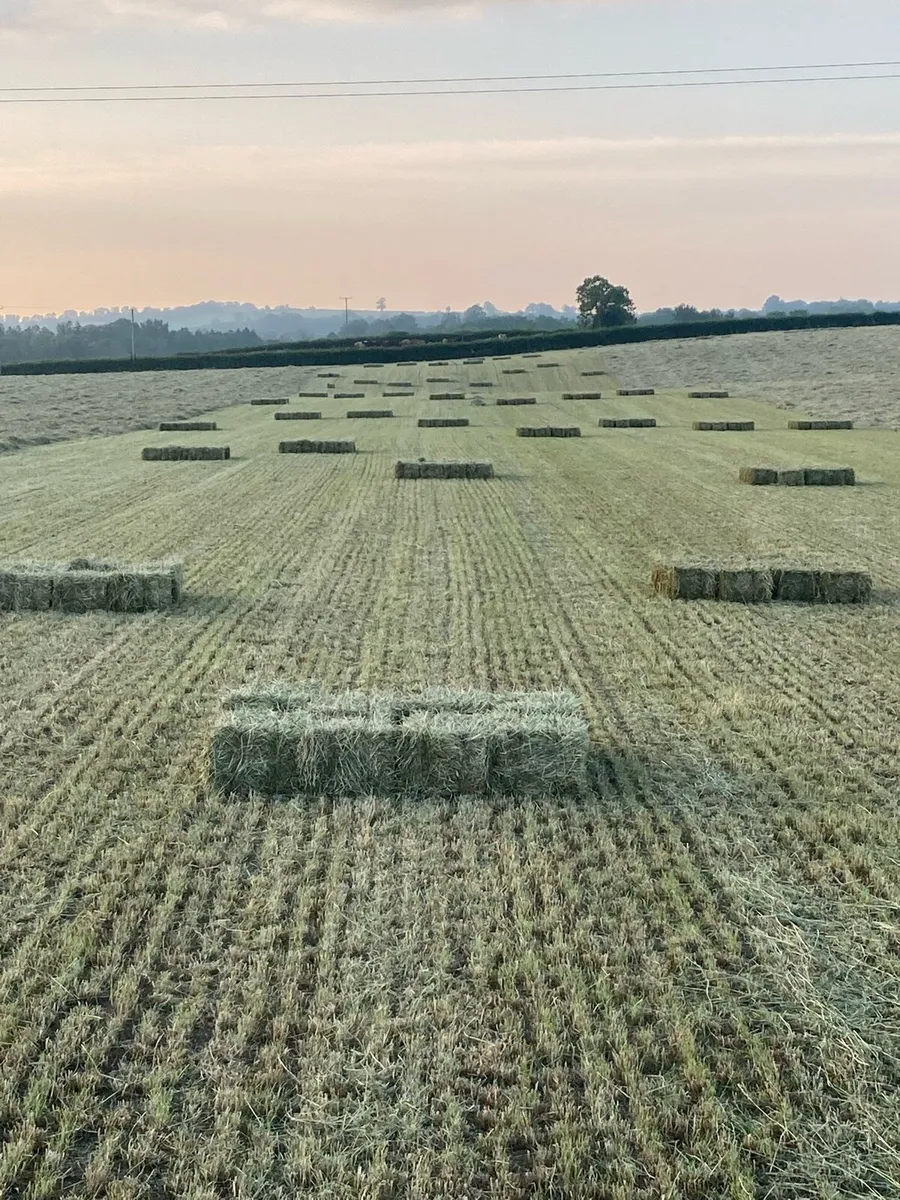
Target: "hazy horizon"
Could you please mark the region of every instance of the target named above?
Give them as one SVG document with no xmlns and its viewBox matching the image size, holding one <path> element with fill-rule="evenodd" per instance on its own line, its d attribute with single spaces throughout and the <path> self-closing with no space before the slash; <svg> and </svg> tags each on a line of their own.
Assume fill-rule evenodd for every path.
<svg viewBox="0 0 900 1200">
<path fill-rule="evenodd" d="M 900 273 L 900 121 L 896 118 L 899 80 L 612 92 L 130 104 L 6 104 L 0 110 L 0 206 L 6 235 L 0 269 L 0 310 L 44 314 L 139 302 L 141 308 L 183 307 L 218 295 L 243 295 L 248 303 L 335 309 L 345 294 L 360 311 L 384 295 L 391 310 L 465 309 L 478 294 L 511 312 L 536 299 L 562 309 L 583 277 L 598 272 L 628 287 L 642 312 L 680 303 L 755 309 L 767 295 L 896 298 Z M 22 98 L 16 87 L 291 81 L 692 69 L 876 60 L 896 32 L 896 0 L 870 0 L 863 19 L 842 0 L 785 0 L 775 11 L 744 0 L 498 0 L 468 4 L 407 0 L 127 0 L 22 0 L 14 13 L 0 1 L 5 100 Z"/>
</svg>

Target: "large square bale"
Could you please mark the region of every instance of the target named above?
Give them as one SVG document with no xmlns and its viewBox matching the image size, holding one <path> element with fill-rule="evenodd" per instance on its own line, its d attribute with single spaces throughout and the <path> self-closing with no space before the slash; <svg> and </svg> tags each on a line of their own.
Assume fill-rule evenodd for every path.
<svg viewBox="0 0 900 1200">
<path fill-rule="evenodd" d="M 774 591 L 774 583 L 772 572 L 764 568 L 747 567 L 743 568 L 723 568 L 718 573 L 719 582 L 718 599 L 725 601 L 747 603 L 764 603 L 772 600 Z"/>
<path fill-rule="evenodd" d="M 49 569 L 22 567 L 12 567 L 0 571 L 0 611 L 47 611 L 51 606 L 54 573 Z"/>
<path fill-rule="evenodd" d="M 784 469 L 777 472 L 777 484 L 781 486 L 804 486 L 805 482 L 805 473 L 803 469 Z"/>
<path fill-rule="evenodd" d="M 724 424 L 727 431 L 755 431 L 755 423 L 752 421 L 729 421 Z"/>
<path fill-rule="evenodd" d="M 697 566 L 676 564 L 672 565 L 658 564 L 652 570 L 652 586 L 656 592 L 673 599 L 696 600 L 709 600 L 716 599 L 718 595 L 718 573 L 714 568 L 707 566 Z"/>
<path fill-rule="evenodd" d="M 53 583 L 51 606 L 55 610 L 71 613 L 81 613 L 106 609 L 107 602 L 107 591 L 108 575 L 107 571 L 87 570 L 62 570 L 56 576 Z"/>
<path fill-rule="evenodd" d="M 812 570 L 787 568 L 774 571 L 774 599 L 778 601 L 812 603 L 818 599 L 818 583 L 816 572 Z"/>
<path fill-rule="evenodd" d="M 296 795 L 300 790 L 297 747 L 307 728 L 307 718 L 303 712 L 278 712 L 250 705 L 227 713 L 213 735 L 209 761 L 211 783 L 226 793 L 242 797 L 257 793 L 267 797 Z"/>
<path fill-rule="evenodd" d="M 818 598 L 820 602 L 831 604 L 843 604 L 864 603 L 870 599 L 872 590 L 872 579 L 867 573 L 856 571 L 823 571 L 816 571 Z"/>
<path fill-rule="evenodd" d="M 222 708 L 227 709 L 253 708 L 278 712 L 285 712 L 299 710 L 308 710 L 322 694 L 321 684 L 316 681 L 309 680 L 292 683 L 280 682 L 247 684 L 231 690 L 222 698 Z"/>
<path fill-rule="evenodd" d="M 176 585 L 170 571 L 163 568 L 158 569 L 148 569 L 141 574 L 143 598 L 143 611 L 165 610 L 171 607 L 175 599 L 175 591 Z"/>
<path fill-rule="evenodd" d="M 739 482 L 754 485 L 775 485 L 778 481 L 778 473 L 777 469 L 757 467 L 743 467 L 739 469 Z"/>
<path fill-rule="evenodd" d="M 105 607 L 111 611 L 133 613 L 145 611 L 145 573 L 136 569 L 130 570 L 123 568 L 109 572 L 106 578 L 106 600 Z M 172 603 L 172 587 L 171 578 L 166 573 L 166 584 L 167 606 Z"/>
<path fill-rule="evenodd" d="M 537 796 L 575 793 L 584 790 L 587 779 L 587 763 L 590 744 L 588 729 L 583 717 L 571 717 L 541 712 L 523 712 L 509 716 L 501 712 L 478 720 L 486 727 L 488 746 L 488 782 L 490 791 L 517 796 Z"/>
<path fill-rule="evenodd" d="M 395 465 L 395 478 L 400 479 L 416 479 L 421 478 L 421 464 L 417 461 L 413 461 L 399 460 Z"/>
<path fill-rule="evenodd" d="M 852 468 L 835 468 L 812 467 L 804 469 L 804 485 L 809 486 L 846 486 L 849 478 L 851 482 L 855 484 L 855 476 Z"/>
<path fill-rule="evenodd" d="M 420 710 L 410 714 L 402 721 L 398 760 L 398 776 L 403 790 L 445 796 L 484 794 L 488 788 L 487 745 L 482 718 L 468 713 Z"/>
<path fill-rule="evenodd" d="M 466 477 L 472 479 L 493 479 L 495 474 L 492 462 L 472 462 L 466 464 Z"/>
<path fill-rule="evenodd" d="M 397 731 L 382 726 L 377 728 L 369 715 L 320 715 L 314 711 L 308 715 L 305 730 L 297 742 L 298 791 L 308 794 L 324 794 L 336 797 L 391 793 L 394 789 L 396 748 L 399 737 Z"/>
</svg>

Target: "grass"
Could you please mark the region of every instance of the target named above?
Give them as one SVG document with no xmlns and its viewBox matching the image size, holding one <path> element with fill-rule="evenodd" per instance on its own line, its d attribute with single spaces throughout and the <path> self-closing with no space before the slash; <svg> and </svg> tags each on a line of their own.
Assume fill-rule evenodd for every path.
<svg viewBox="0 0 900 1200">
<path fill-rule="evenodd" d="M 668 344 L 646 348 L 630 376 L 610 351 L 559 353 L 560 368 L 509 381 L 541 398 L 541 422 L 583 427 L 578 444 L 514 437 L 520 410 L 486 405 L 470 429 L 418 429 L 431 410 L 424 367 L 410 367 L 414 396 L 394 402 L 399 421 L 365 421 L 357 456 L 279 456 L 274 421 L 246 404 L 246 396 L 312 389 L 314 372 L 211 372 L 219 392 L 193 375 L 142 377 L 133 417 L 159 423 L 173 386 L 202 389 L 180 402 L 214 418 L 235 456 L 209 470 L 145 465 L 139 448 L 166 435 L 146 432 L 32 448 L 0 461 L 0 560 L 68 561 L 85 548 L 119 562 L 185 559 L 189 593 L 172 614 L 4 614 L 0 619 L 0 1195 L 214 1200 L 564 1197 L 581 1200 L 884 1198 L 900 1191 L 900 831 L 896 712 L 900 710 L 896 434 L 867 428 L 866 412 L 900 424 L 886 330 L 821 334 L 847 349 L 786 352 L 759 353 L 752 379 L 809 371 L 810 413 L 854 416 L 854 431 L 787 431 L 786 415 L 709 361 L 667 365 Z M 320 678 L 330 689 L 417 690 L 427 685 L 575 691 L 587 712 L 594 749 L 587 797 L 223 800 L 206 787 L 203 756 L 223 691 L 278 679 Z M 650 593 L 652 563 L 683 557 L 801 560 L 801 549 L 871 572 L 877 589 L 869 605 L 674 603 Z M 105 406 L 125 408 L 131 378 L 0 379 L 0 414 L 29 395 L 28 430 L 74 431 L 87 440 Z M 608 367 L 614 388 L 645 381 L 657 389 L 641 406 L 658 428 L 601 431 L 597 402 L 561 401 L 586 371 Z M 861 482 L 851 488 L 746 487 L 737 472 L 745 464 L 847 463 Z M 397 458 L 490 458 L 498 473 L 491 485 L 395 483 Z M 697 437 L 692 419 L 754 419 L 754 435 Z M 322 400 L 317 435 L 337 438 L 349 429 L 341 402 Z M 708 383 L 731 391 L 727 407 L 674 390 Z M 471 371 L 502 386 L 501 365 L 486 360 Z M 627 416 L 636 403 L 611 396 L 601 413 Z M 885 385 L 856 385 L 876 361 Z"/>
</svg>

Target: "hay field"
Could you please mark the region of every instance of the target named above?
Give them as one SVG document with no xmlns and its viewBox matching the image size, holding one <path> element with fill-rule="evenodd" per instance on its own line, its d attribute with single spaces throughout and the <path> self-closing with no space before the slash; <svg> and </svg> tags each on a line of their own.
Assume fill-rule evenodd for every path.
<svg viewBox="0 0 900 1200">
<path fill-rule="evenodd" d="M 543 371 L 531 359 L 451 368 L 444 374 L 493 383 L 484 406 L 428 400 L 427 364 L 373 370 L 367 398 L 375 408 L 386 380 L 415 380 L 392 421 L 346 420 L 348 402 L 324 399 L 315 437 L 356 439 L 357 455 L 278 455 L 283 426 L 265 406 L 211 410 L 233 458 L 224 462 L 142 463 L 139 450 L 169 435 L 143 432 L 34 448 L 0 460 L 0 559 L 101 554 L 125 562 L 184 557 L 187 599 L 169 615 L 0 614 L 0 1196 L 134 1200 L 471 1198 L 796 1200 L 900 1195 L 900 698 L 898 458 L 891 431 L 788 433 L 785 414 L 760 400 L 690 401 L 677 394 L 562 402 L 561 392 L 616 386 L 580 376 L 612 356 L 577 350 Z M 230 801 L 207 790 L 203 758 L 222 689 L 278 676 L 360 687 L 570 688 L 583 699 L 596 749 L 587 799 Z M 807 552 L 872 571 L 876 601 L 860 608 L 669 603 L 649 593 L 650 570 L 657 557 Z M 740 465 L 852 465 L 856 488 L 750 488 L 737 482 Z M 490 458 L 493 481 L 394 480 L 396 458 Z M 581 439 L 517 439 L 523 411 L 541 423 L 581 425 Z M 715 418 L 725 408 L 755 433 L 694 434 L 691 420 Z M 597 429 L 599 416 L 655 416 L 657 429 Z M 465 413 L 468 428 L 418 429 L 418 416 Z M 539 396 L 531 409 L 492 406 L 492 394 Z M 290 391 L 316 390 L 315 371 L 293 371 Z"/>
<path fill-rule="evenodd" d="M 819 419 L 848 417 L 861 424 L 900 428 L 900 337 L 895 327 L 754 333 L 715 338 L 690 338 L 607 348 L 606 355 L 610 368 L 629 386 L 640 386 L 641 379 L 654 378 L 659 386 L 689 388 L 702 382 L 761 399 L 785 409 L 802 410 Z"/>
</svg>

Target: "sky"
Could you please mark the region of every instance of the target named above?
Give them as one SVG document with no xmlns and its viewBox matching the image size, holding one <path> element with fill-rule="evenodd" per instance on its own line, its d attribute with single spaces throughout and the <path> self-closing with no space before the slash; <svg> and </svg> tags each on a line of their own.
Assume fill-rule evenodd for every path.
<svg viewBox="0 0 900 1200">
<path fill-rule="evenodd" d="M 558 0 L 0 0 L 0 312 L 26 314 L 122 305 L 161 307 L 210 299 L 335 308 L 349 295 L 351 307 L 371 309 L 382 295 L 390 310 L 460 308 L 486 299 L 513 311 L 532 300 L 569 305 L 582 278 L 598 273 L 628 287 L 640 311 L 687 301 L 701 307 L 758 307 L 771 292 L 789 299 L 900 298 L 900 79 L 511 94 L 340 97 L 176 102 L 28 104 L 15 88 L 288 83 L 308 94 L 316 82 L 480 76 L 679 71 L 889 60 L 900 29 L 896 0 Z M 641 82 L 633 77 L 573 81 L 606 85 Z M 900 75 L 900 64 L 862 72 Z"/>
</svg>

